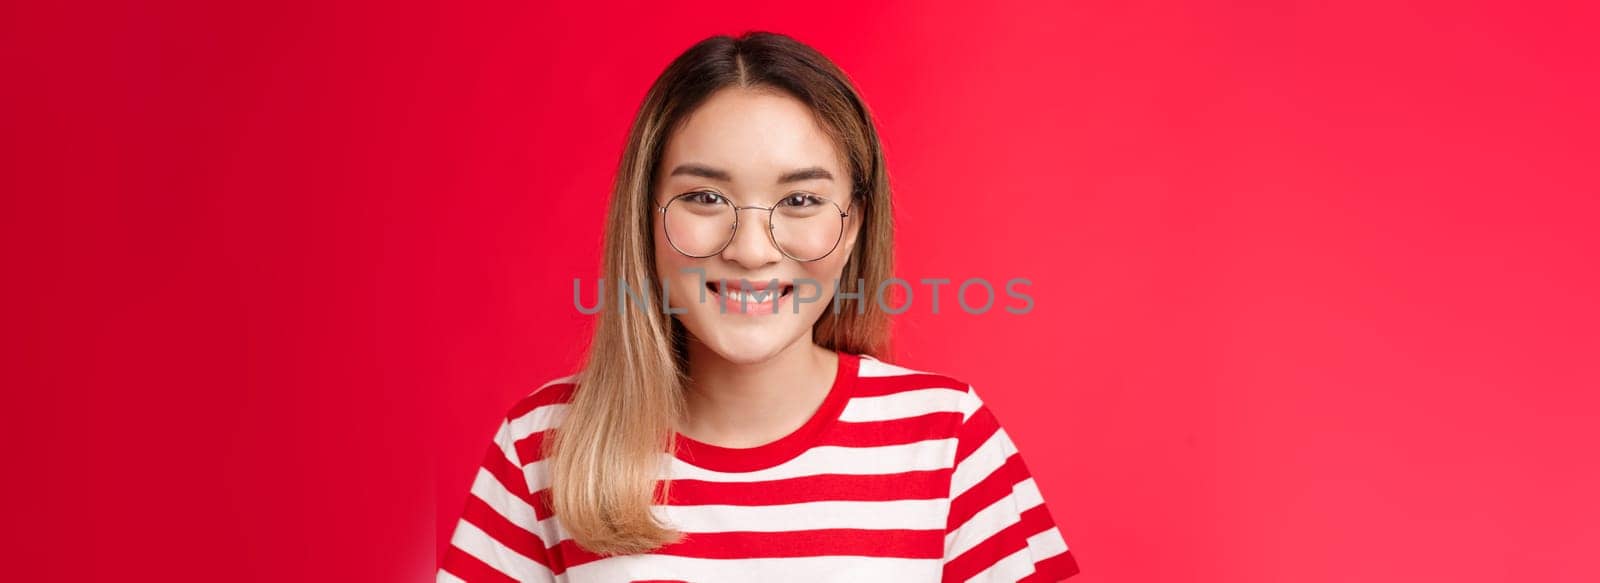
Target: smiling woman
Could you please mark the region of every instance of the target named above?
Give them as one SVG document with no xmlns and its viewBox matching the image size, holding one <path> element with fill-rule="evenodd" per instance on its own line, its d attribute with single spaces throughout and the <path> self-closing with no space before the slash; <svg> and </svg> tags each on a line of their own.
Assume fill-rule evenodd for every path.
<svg viewBox="0 0 1600 583">
<path fill-rule="evenodd" d="M 632 126 L 607 218 L 603 276 L 621 288 L 663 291 L 664 305 L 637 306 L 605 294 L 586 362 L 579 374 L 545 384 L 510 409 L 488 451 L 437 578 L 441 581 L 1005 581 L 1055 581 L 1077 573 L 1077 566 L 1015 445 L 970 385 L 950 377 L 893 365 L 880 359 L 888 343 L 888 316 L 868 292 L 890 278 L 893 238 L 889 185 L 870 112 L 841 70 L 813 49 L 781 34 L 753 33 L 703 40 L 673 61 L 652 86 Z"/>
</svg>

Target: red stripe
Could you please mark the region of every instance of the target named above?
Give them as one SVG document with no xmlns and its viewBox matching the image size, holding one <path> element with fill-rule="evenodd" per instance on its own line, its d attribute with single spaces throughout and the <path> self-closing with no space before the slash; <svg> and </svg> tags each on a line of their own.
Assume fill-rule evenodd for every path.
<svg viewBox="0 0 1600 583">
<path fill-rule="evenodd" d="M 1008 556 L 1027 547 L 1027 538 L 1055 527 L 1047 508 L 1042 503 L 1021 513 L 1019 520 L 991 536 L 945 564 L 943 580 L 948 581 L 964 581 L 974 576 Z"/>
<path fill-rule="evenodd" d="M 679 556 L 724 559 L 747 558 L 785 558 L 836 555 L 912 558 L 938 558 L 942 556 L 943 532 L 938 530 L 882 529 L 817 529 L 785 532 L 738 532 L 692 533 L 682 542 L 660 548 L 659 553 Z"/>
<path fill-rule="evenodd" d="M 865 397 L 889 395 L 907 391 L 934 388 L 944 388 L 967 392 L 970 387 L 967 383 L 951 377 L 929 373 L 915 373 L 911 374 L 882 377 L 859 377 L 856 381 L 854 396 Z M 535 391 L 517 403 L 510 411 L 508 418 L 515 419 L 523 416 L 544 405 L 570 402 L 577 385 L 573 383 L 567 382 L 548 385 Z"/>
<path fill-rule="evenodd" d="M 482 468 L 489 472 L 508 491 L 532 505 L 534 500 L 521 468 L 507 459 L 504 451 L 497 445 L 492 445 L 486 453 Z"/>
<path fill-rule="evenodd" d="M 478 497 L 470 496 L 462 520 L 471 523 L 492 538 L 508 548 L 531 559 L 544 566 L 554 569 L 548 549 L 536 535 L 523 527 L 511 522 Z"/>
<path fill-rule="evenodd" d="M 781 504 L 832 499 L 843 500 L 874 500 L 929 499 L 948 496 L 948 469 L 864 476 L 825 474 L 759 482 L 727 483 L 675 480 L 673 505 L 744 503 L 750 505 Z M 831 445 L 853 447 L 878 447 L 909 444 L 927 440 L 952 438 L 961 414 L 954 412 L 937 412 L 899 420 L 852 423 L 838 422 L 818 445 Z M 537 432 L 515 443 L 519 457 L 531 464 L 542 459 L 538 454 L 545 432 Z M 546 490 L 524 497 L 534 508 L 541 520 L 551 516 Z"/>
<path fill-rule="evenodd" d="M 932 439 L 948 439 L 956 436 L 956 432 L 961 423 L 961 412 L 935 412 L 916 416 L 890 420 L 859 422 L 839 422 L 822 436 L 817 445 L 829 445 L 851 447 L 869 447 L 902 445 Z"/>
<path fill-rule="evenodd" d="M 839 421 L 821 435 L 816 445 L 832 445 L 850 447 L 867 447 L 901 445 L 931 439 L 947 439 L 955 436 L 955 428 L 960 425 L 961 413 L 952 411 L 931 413 L 907 418 L 866 422 L 849 422 Z M 520 462 L 525 465 L 543 459 L 542 443 L 548 431 L 538 431 L 516 441 L 514 447 Z M 926 383 L 913 383 L 906 385 L 918 388 L 928 388 Z M 933 375 L 910 375 L 917 377 L 944 378 Z M 513 412 L 512 420 L 520 416 Z M 554 385 L 553 388 L 572 385 Z M 907 377 L 884 377 L 895 379 Z"/>
<path fill-rule="evenodd" d="M 517 583 L 516 579 L 498 570 L 455 546 L 451 546 L 446 552 L 442 560 L 441 569 L 469 583 L 490 582 L 500 582 Z"/>
<path fill-rule="evenodd" d="M 863 397 L 884 396 L 909 391 L 933 388 L 943 388 L 966 392 L 971 388 L 967 383 L 947 376 L 925 373 L 912 374 L 884 377 L 861 377 L 856 380 L 856 386 L 852 396 Z M 524 416 L 545 405 L 570 403 L 572 396 L 578 385 L 569 382 L 550 385 L 541 388 L 521 400 L 512 407 L 506 418 L 514 420 Z"/>
<path fill-rule="evenodd" d="M 669 489 L 669 506 L 688 506 L 719 504 L 750 506 L 762 506 L 824 501 L 885 501 L 938 499 L 948 495 L 949 469 L 941 469 L 877 475 L 826 474 L 757 482 L 718 482 L 682 479 L 672 481 L 669 488 L 664 480 L 657 480 L 655 496 L 659 500 L 664 489 Z M 554 515 L 549 503 L 551 489 L 547 488 L 534 493 L 532 505 L 538 519 L 545 520 Z"/>
<path fill-rule="evenodd" d="M 1012 495 L 1015 485 L 1027 479 L 1029 475 L 1020 455 L 1012 454 L 1001 466 L 952 500 L 948 520 L 948 527 L 952 532 L 963 525 L 974 515 L 998 501 Z"/>
<path fill-rule="evenodd" d="M 936 499 L 948 496 L 949 469 L 941 469 L 876 475 L 825 474 L 755 482 L 719 482 L 683 479 L 671 481 L 669 504 L 683 506 L 714 504 L 731 504 L 749 506 L 789 504 L 820 501 L 886 501 L 920 499 Z M 657 482 L 657 495 L 663 487 L 663 482 Z"/>
<path fill-rule="evenodd" d="M 955 465 L 959 466 L 962 462 L 989 439 L 1000 427 L 998 421 L 986 405 L 980 405 L 961 427 L 955 459 Z"/>
<path fill-rule="evenodd" d="M 656 554 L 708 559 L 792 558 L 836 555 L 928 559 L 941 558 L 944 534 L 941 530 L 875 529 L 817 529 L 785 532 L 754 532 L 746 531 L 707 533 L 688 533 L 683 541 L 661 547 L 652 552 Z M 569 568 L 604 558 L 580 547 L 570 539 L 563 539 L 559 551 L 566 559 Z"/>
<path fill-rule="evenodd" d="M 961 414 L 957 412 L 936 412 L 916 416 L 889 420 L 861 422 L 851 422 L 839 421 L 821 435 L 813 447 L 825 445 L 849 447 L 875 447 L 901 445 L 935 439 L 948 439 L 956 436 L 956 431 L 961 423 Z M 518 458 L 525 465 L 544 459 L 542 445 L 548 431 L 538 431 L 516 441 L 514 445 Z"/>
<path fill-rule="evenodd" d="M 542 444 L 547 431 L 539 431 L 516 441 L 514 446 L 520 462 L 524 465 L 530 464 L 543 459 L 543 455 Z"/>
<path fill-rule="evenodd" d="M 1079 573 L 1079 567 L 1069 549 L 1035 564 L 1035 572 L 1020 580 L 1019 583 L 1054 583 Z"/>
<path fill-rule="evenodd" d="M 551 488 L 544 488 L 532 495 L 533 500 L 531 504 L 535 512 L 536 518 L 541 521 L 548 519 L 554 515 L 552 503 L 550 502 L 551 492 Z"/>
<path fill-rule="evenodd" d="M 894 394 L 907 391 L 932 388 L 946 388 L 966 392 L 969 387 L 967 383 L 942 375 L 923 373 L 883 377 L 860 377 L 857 382 L 855 396 L 862 397 L 881 396 Z"/>
<path fill-rule="evenodd" d="M 507 418 L 514 420 L 522 417 L 540 407 L 546 405 L 570 402 L 574 390 L 577 386 L 571 382 L 547 385 L 538 389 L 522 399 L 510 409 Z"/>
</svg>

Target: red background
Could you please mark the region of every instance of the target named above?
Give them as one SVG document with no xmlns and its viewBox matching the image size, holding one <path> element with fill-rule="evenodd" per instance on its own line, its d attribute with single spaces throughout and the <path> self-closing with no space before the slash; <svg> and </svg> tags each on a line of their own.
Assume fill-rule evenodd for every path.
<svg viewBox="0 0 1600 583">
<path fill-rule="evenodd" d="M 1595 8 L 1471 3 L 1154 3 L 1117 1 L 931 8 L 914 2 L 568 8 L 508 2 L 405 5 L 307 2 L 71 6 L 12 3 L 3 15 L 4 225 L 9 535 L 16 578 L 141 580 L 428 580 L 498 416 L 518 397 L 575 365 L 590 321 L 570 307 L 573 277 L 595 277 L 603 207 L 628 124 L 649 83 L 675 54 L 706 35 L 764 28 L 789 33 L 831 55 L 855 80 L 878 117 L 896 190 L 901 277 L 1030 277 L 1033 313 L 965 316 L 951 303 L 899 317 L 896 361 L 973 381 L 1019 443 L 1084 570 L 1080 581 L 1598 581 L 1600 467 L 1595 460 L 1600 341 Z"/>
</svg>

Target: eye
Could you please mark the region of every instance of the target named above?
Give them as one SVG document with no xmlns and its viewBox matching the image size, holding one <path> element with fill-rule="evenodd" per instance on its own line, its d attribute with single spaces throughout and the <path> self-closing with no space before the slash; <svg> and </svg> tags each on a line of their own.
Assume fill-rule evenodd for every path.
<svg viewBox="0 0 1600 583">
<path fill-rule="evenodd" d="M 726 199 L 719 194 L 709 191 L 698 191 L 681 196 L 681 199 L 685 202 L 700 205 L 714 205 L 724 203 Z"/>
<path fill-rule="evenodd" d="M 825 200 L 818 196 L 807 193 L 795 193 L 785 198 L 779 202 L 779 206 L 796 207 L 809 207 L 824 204 Z"/>
</svg>

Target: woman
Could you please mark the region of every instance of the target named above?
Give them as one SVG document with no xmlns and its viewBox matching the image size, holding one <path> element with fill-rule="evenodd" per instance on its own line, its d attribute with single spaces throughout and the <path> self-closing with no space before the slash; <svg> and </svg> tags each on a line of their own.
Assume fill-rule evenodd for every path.
<svg viewBox="0 0 1600 583">
<path fill-rule="evenodd" d="M 888 317 L 871 292 L 891 275 L 892 231 L 889 190 L 880 144 L 868 111 L 842 71 L 813 49 L 783 35 L 751 33 L 703 40 L 671 63 L 649 91 L 630 132 L 607 218 L 600 312 L 585 364 L 578 375 L 546 383 L 510 410 L 490 448 L 438 574 L 439 581 L 967 581 L 1056 581 L 1078 570 L 1014 445 L 969 385 L 948 377 L 902 368 L 877 359 L 887 345 Z"/>
</svg>

